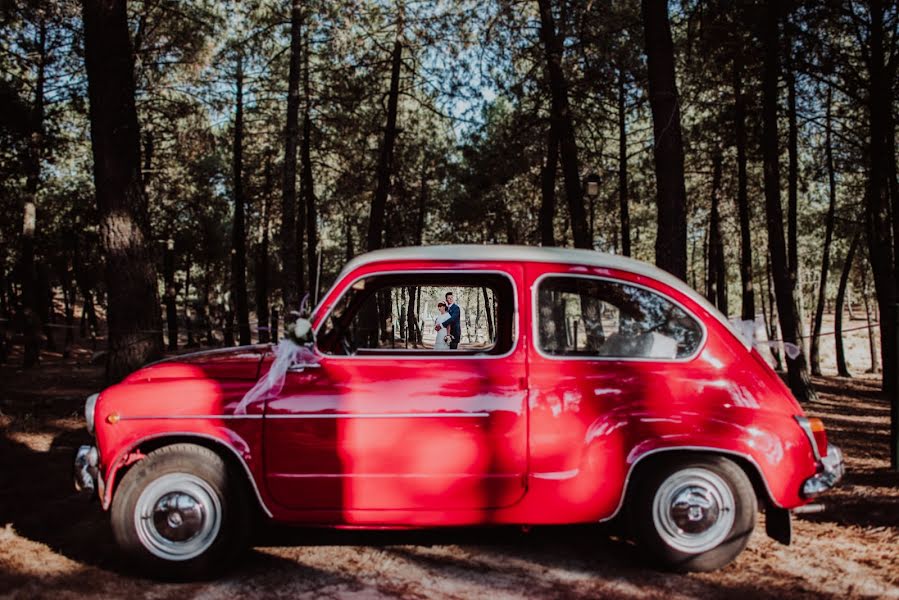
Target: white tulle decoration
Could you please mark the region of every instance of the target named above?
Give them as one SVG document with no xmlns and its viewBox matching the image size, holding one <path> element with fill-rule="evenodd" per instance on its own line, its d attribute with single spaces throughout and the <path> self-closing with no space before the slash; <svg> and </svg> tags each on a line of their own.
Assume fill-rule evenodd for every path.
<svg viewBox="0 0 899 600">
<path fill-rule="evenodd" d="M 283 388 L 288 370 L 292 367 L 294 371 L 302 371 L 307 365 L 317 365 L 318 361 L 314 353 L 308 346 L 296 343 L 292 338 L 284 338 L 274 349 L 274 359 L 269 370 L 244 396 L 236 408 L 234 414 L 246 414 L 246 407 L 254 403 L 278 396 Z"/>
<path fill-rule="evenodd" d="M 791 359 L 796 359 L 802 351 L 798 345 L 788 342 L 764 340 L 758 340 L 755 334 L 756 330 L 765 325 L 761 319 L 749 320 L 739 320 L 735 319 L 731 321 L 740 336 L 749 344 L 756 348 L 766 347 L 769 348 L 778 348 L 782 345 L 787 356 Z"/>
</svg>

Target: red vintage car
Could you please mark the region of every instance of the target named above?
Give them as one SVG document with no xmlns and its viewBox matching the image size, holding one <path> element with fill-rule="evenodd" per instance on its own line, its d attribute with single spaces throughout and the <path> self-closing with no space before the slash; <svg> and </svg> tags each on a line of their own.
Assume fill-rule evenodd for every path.
<svg viewBox="0 0 899 600">
<path fill-rule="evenodd" d="M 843 458 L 817 419 L 809 418 L 765 360 L 714 307 L 680 280 L 642 262 L 591 251 L 509 246 L 446 246 L 383 250 L 360 256 L 348 264 L 310 316 L 314 336 L 303 359 L 287 368 L 278 385 L 253 396 L 247 392 L 272 370 L 278 348 L 264 345 L 200 352 L 149 365 L 88 399 L 84 413 L 96 445 L 81 447 L 76 458 L 76 485 L 97 494 L 122 548 L 163 574 L 189 576 L 222 568 L 245 545 L 254 515 L 290 525 L 371 528 L 595 523 L 620 517 L 659 564 L 681 570 L 713 570 L 730 562 L 743 550 L 763 509 L 769 536 L 789 544 L 791 513 L 834 485 L 843 476 Z"/>
</svg>

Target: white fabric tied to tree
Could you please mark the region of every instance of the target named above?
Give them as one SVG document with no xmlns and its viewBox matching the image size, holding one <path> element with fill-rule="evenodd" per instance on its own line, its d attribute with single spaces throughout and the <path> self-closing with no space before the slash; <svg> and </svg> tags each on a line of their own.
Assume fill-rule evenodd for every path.
<svg viewBox="0 0 899 600">
<path fill-rule="evenodd" d="M 281 340 L 278 345 L 274 347 L 274 359 L 269 370 L 244 396 L 235 409 L 234 414 L 246 414 L 246 409 L 250 404 L 278 396 L 283 388 L 288 370 L 293 366 L 295 371 L 301 371 L 307 366 L 318 364 L 318 360 L 314 353 L 306 343 L 311 338 L 311 324 L 305 319 L 298 319 L 294 326 L 287 329 L 287 337 Z"/>
<path fill-rule="evenodd" d="M 755 333 L 758 328 L 765 326 L 761 319 L 747 320 L 732 319 L 731 322 L 737 330 L 739 336 L 752 346 L 758 349 L 763 347 L 770 348 L 777 348 L 782 344 L 786 354 L 791 360 L 797 358 L 800 354 L 801 350 L 798 345 L 788 342 L 765 340 L 761 340 L 757 339 Z"/>
</svg>

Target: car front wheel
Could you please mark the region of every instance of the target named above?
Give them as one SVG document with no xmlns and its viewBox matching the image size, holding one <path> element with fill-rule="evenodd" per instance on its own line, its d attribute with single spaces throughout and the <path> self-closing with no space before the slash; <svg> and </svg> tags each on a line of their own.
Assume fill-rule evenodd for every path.
<svg viewBox="0 0 899 600">
<path fill-rule="evenodd" d="M 697 456 L 692 458 L 681 458 L 654 463 L 637 484 L 630 511 L 631 525 L 639 543 L 667 568 L 683 571 L 708 571 L 717 569 L 731 562 L 745 547 L 756 523 L 757 500 L 751 483 L 742 469 L 732 461 L 720 456 Z"/>
<path fill-rule="evenodd" d="M 111 517 L 113 532 L 121 548 L 158 577 L 179 579 L 209 576 L 228 566 L 245 545 L 249 530 L 249 509 L 243 482 L 216 453 L 207 448 L 190 444 L 174 444 L 151 452 L 125 474 L 114 498 Z"/>
</svg>

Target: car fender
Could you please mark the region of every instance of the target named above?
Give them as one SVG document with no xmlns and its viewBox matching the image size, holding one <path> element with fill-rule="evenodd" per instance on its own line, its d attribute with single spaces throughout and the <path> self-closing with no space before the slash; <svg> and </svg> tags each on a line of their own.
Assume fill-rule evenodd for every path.
<svg viewBox="0 0 899 600">
<path fill-rule="evenodd" d="M 628 424 L 617 429 L 618 438 L 612 447 L 605 440 L 595 439 L 585 454 L 585 460 L 615 446 L 620 459 L 625 463 L 615 470 L 620 474 L 614 481 L 602 480 L 602 486 L 606 491 L 603 512 L 614 504 L 614 511 L 603 516 L 602 520 L 611 519 L 619 513 L 626 499 L 629 487 L 641 467 L 654 457 L 674 452 L 708 453 L 734 458 L 766 495 L 766 500 L 778 508 L 792 508 L 808 502 L 799 495 L 802 482 L 816 471 L 816 464 L 809 445 L 798 426 L 781 415 L 756 415 L 754 420 L 710 418 L 699 422 L 689 419 L 680 420 L 670 414 L 665 416 L 666 430 L 665 435 L 655 435 L 644 426 L 655 420 L 645 415 L 638 419 L 629 419 Z M 682 427 L 671 426 L 682 422 Z"/>
<path fill-rule="evenodd" d="M 237 433 L 222 428 L 216 433 L 198 433 L 194 431 L 168 431 L 149 434 L 135 439 L 127 445 L 123 445 L 106 469 L 105 479 L 107 483 L 101 500 L 103 509 L 108 510 L 112 502 L 117 475 L 120 470 L 137 462 L 144 456 L 140 454 L 140 447 L 152 442 L 155 446 L 170 445 L 166 443 L 158 444 L 169 439 L 171 444 L 195 441 L 200 445 L 209 446 L 211 441 L 212 447 L 218 451 L 226 450 L 241 466 L 251 487 L 252 487 L 260 508 L 271 518 L 272 514 L 263 497 L 259 486 L 248 463 L 251 453 L 249 445 Z"/>
</svg>

